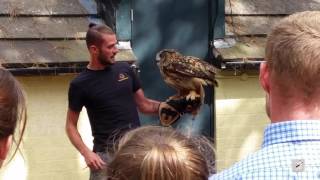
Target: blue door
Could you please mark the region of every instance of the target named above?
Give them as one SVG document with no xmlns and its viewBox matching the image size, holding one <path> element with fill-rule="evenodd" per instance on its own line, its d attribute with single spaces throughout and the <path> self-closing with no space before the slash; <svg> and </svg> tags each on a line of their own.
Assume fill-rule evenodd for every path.
<svg viewBox="0 0 320 180">
<path fill-rule="evenodd" d="M 210 21 L 212 21 L 211 10 L 209 6 L 213 3 L 208 0 L 135 0 L 131 2 L 132 4 L 133 17 L 132 26 L 132 45 L 134 52 L 137 57 L 140 70 L 140 77 L 144 91 L 146 96 L 155 99 L 163 101 L 176 92 L 166 85 L 162 79 L 155 61 L 155 56 L 158 51 L 162 49 L 176 49 L 183 54 L 195 56 L 205 59 L 208 57 L 208 45 L 210 41 Z M 181 128 L 191 133 L 202 134 L 213 137 L 214 121 L 214 88 L 206 88 L 206 103 L 202 107 L 199 114 L 194 118 L 190 115 L 186 114 L 172 126 L 177 128 Z M 142 124 L 159 124 L 158 117 L 145 116 L 141 114 L 141 118 Z"/>
</svg>

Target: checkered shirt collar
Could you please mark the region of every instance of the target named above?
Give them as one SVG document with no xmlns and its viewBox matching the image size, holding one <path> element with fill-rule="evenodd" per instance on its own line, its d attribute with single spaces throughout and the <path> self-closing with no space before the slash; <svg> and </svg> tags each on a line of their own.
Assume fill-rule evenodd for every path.
<svg viewBox="0 0 320 180">
<path fill-rule="evenodd" d="M 320 140 L 320 120 L 296 120 L 292 121 L 289 121 L 277 123 L 273 123 L 267 126 L 264 132 L 264 138 L 263 142 L 262 147 L 264 147 L 275 144 L 289 142 L 297 141 L 301 141 Z"/>
</svg>

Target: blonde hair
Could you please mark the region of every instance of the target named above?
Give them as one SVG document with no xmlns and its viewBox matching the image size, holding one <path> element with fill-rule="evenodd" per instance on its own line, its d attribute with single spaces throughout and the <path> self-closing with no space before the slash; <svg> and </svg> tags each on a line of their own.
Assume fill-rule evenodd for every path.
<svg viewBox="0 0 320 180">
<path fill-rule="evenodd" d="M 25 129 L 26 121 L 26 108 L 24 94 L 22 89 L 18 81 L 12 76 L 10 72 L 0 67 L 0 138 L 5 138 L 9 136 L 14 134 L 16 129 L 20 129 L 20 135 L 18 139 L 13 138 L 17 146 L 12 156 L 13 157 L 17 151 L 21 142 L 23 134 Z M 15 127 L 19 124 L 19 128 Z"/>
<path fill-rule="evenodd" d="M 198 138 L 196 143 L 194 139 L 189 138 L 181 133 L 169 127 L 146 126 L 138 128 L 127 133 L 120 141 L 114 158 L 108 167 L 108 176 L 113 180 L 207 180 L 209 175 L 209 169 L 207 160 L 200 148 Z M 212 157 L 208 158 L 214 158 L 211 152 Z"/>
<path fill-rule="evenodd" d="M 290 87 L 297 88 L 308 95 L 312 95 L 320 86 L 320 11 L 305 11 L 307 12 L 302 12 L 291 15 L 283 19 L 275 25 L 268 37 L 266 49 L 266 60 L 271 74 L 278 83 L 277 84 L 284 90 Z"/>
</svg>

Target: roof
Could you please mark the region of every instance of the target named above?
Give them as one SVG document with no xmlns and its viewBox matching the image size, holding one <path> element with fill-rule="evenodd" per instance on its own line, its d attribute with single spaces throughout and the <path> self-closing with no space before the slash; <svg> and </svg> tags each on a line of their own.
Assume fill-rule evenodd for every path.
<svg viewBox="0 0 320 180">
<path fill-rule="evenodd" d="M 225 61 L 233 61 L 256 60 L 260 61 L 263 60 L 267 34 L 270 32 L 272 25 L 280 19 L 295 12 L 310 10 L 320 10 L 320 0 L 278 0 L 229 0 L 225 2 L 225 39 L 216 41 L 215 44 Z"/>
<path fill-rule="evenodd" d="M 0 62 L 4 67 L 11 68 L 23 68 L 46 67 L 56 66 L 61 67 L 87 64 L 89 57 L 85 42 L 85 36 L 89 22 L 94 21 L 103 22 L 98 17 L 95 1 L 91 0 L 39 0 L 0 0 Z M 121 48 L 116 58 L 117 61 L 125 61 L 132 62 L 136 60 L 130 45 Z"/>
</svg>

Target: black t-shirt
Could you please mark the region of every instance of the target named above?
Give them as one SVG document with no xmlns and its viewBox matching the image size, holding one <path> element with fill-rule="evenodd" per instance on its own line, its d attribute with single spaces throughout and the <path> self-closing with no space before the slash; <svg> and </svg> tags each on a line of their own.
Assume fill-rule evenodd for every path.
<svg viewBox="0 0 320 180">
<path fill-rule="evenodd" d="M 103 70 L 96 71 L 87 69 L 78 76 L 70 83 L 69 92 L 69 108 L 79 113 L 84 105 L 86 107 L 91 126 L 92 134 L 94 138 L 94 146 L 93 150 L 96 152 L 106 151 L 104 150 L 114 142 L 114 135 L 118 135 L 129 129 L 136 127 L 140 125 L 137 108 L 134 99 L 134 93 L 141 88 L 139 81 L 134 73 L 127 63 L 119 62 L 109 66 Z"/>
</svg>

